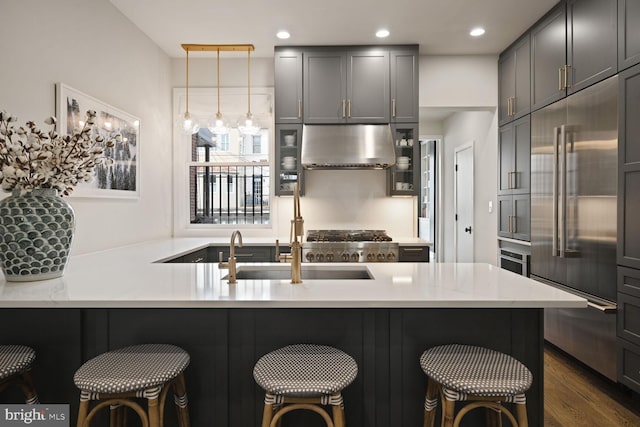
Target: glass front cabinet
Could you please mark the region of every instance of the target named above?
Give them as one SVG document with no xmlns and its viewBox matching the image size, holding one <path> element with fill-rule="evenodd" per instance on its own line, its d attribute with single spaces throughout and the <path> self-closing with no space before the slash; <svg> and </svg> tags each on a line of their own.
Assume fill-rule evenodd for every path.
<svg viewBox="0 0 640 427">
<path fill-rule="evenodd" d="M 397 124 L 392 126 L 392 130 L 394 138 L 394 144 L 396 156 L 396 164 L 388 169 L 388 180 L 387 191 L 389 195 L 400 195 L 409 196 L 418 195 L 420 190 L 420 162 L 419 151 L 418 128 L 417 124 Z"/>
<path fill-rule="evenodd" d="M 275 172 L 276 170 L 275 191 L 275 195 L 293 195 L 295 183 L 299 184 L 300 195 L 304 193 L 304 188 L 302 167 L 300 163 L 302 129 L 302 125 L 291 124 L 293 125 L 276 125 L 276 153 Z"/>
</svg>

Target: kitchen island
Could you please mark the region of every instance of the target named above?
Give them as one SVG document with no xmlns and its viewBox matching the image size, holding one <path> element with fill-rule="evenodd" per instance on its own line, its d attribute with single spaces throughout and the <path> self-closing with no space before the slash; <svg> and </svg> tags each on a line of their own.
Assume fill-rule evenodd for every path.
<svg viewBox="0 0 640 427">
<path fill-rule="evenodd" d="M 417 361 L 421 352 L 432 345 L 456 342 L 487 346 L 512 355 L 527 365 L 534 375 L 534 383 L 527 395 L 530 426 L 542 425 L 543 307 L 586 307 L 586 300 L 487 264 L 388 263 L 312 265 L 303 263 L 303 269 L 366 270 L 371 279 L 308 280 L 294 286 L 287 280 L 250 279 L 229 286 L 217 264 L 169 264 L 158 262 L 209 244 L 211 239 L 167 239 L 72 257 L 63 278 L 39 282 L 17 283 L 0 282 L 0 319 L 3 323 L 2 342 L 17 342 L 33 346 L 39 354 L 34 371 L 42 402 L 71 404 L 73 421 L 79 395 L 72 382 L 73 374 L 83 361 L 108 349 L 145 342 L 168 342 L 184 347 L 193 357 L 186 374 L 193 426 L 259 426 L 263 393 L 253 382 L 252 367 L 262 354 L 292 342 L 310 342 L 335 346 L 354 356 L 360 368 L 357 380 L 344 391 L 348 426 L 420 426 L 426 381 Z M 240 264 L 238 271 L 262 271 L 282 267 L 273 264 Z M 314 426 L 316 419 L 296 414 L 304 425 Z M 245 244 L 261 244 L 257 241 L 245 239 Z M 475 419 L 484 420 L 480 412 Z"/>
</svg>

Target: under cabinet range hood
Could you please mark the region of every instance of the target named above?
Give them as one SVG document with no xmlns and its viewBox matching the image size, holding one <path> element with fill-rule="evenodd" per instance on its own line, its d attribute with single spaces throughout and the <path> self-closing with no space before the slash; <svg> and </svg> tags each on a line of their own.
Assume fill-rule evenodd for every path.
<svg viewBox="0 0 640 427">
<path fill-rule="evenodd" d="M 303 125 L 301 153 L 301 164 L 306 169 L 385 169 L 395 164 L 395 152 L 391 128 L 388 124 L 373 125 L 355 124 L 348 125 Z"/>
</svg>

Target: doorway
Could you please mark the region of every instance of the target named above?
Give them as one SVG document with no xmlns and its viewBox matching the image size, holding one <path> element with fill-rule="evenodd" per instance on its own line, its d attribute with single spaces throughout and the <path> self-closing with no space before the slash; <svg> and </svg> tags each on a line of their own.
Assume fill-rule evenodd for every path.
<svg viewBox="0 0 640 427">
<path fill-rule="evenodd" d="M 454 230 L 455 262 L 474 262 L 474 239 L 473 235 L 474 227 L 474 174 L 473 170 L 474 162 L 474 147 L 473 142 L 456 147 L 454 157 Z"/>
<path fill-rule="evenodd" d="M 440 209 L 442 205 L 439 200 L 440 194 L 440 174 L 442 169 L 440 164 L 442 149 L 441 145 L 442 141 L 442 137 L 425 137 L 420 139 L 421 183 L 418 205 L 419 210 L 418 215 L 418 236 L 431 244 L 430 251 L 430 261 L 441 262 L 441 256 L 443 252 L 440 239 L 441 234 L 440 223 L 441 213 Z"/>
</svg>

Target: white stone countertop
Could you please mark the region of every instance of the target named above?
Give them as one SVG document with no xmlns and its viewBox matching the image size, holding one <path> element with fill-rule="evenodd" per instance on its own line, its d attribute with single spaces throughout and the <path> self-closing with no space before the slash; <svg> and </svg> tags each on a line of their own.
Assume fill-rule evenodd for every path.
<svg viewBox="0 0 640 427">
<path fill-rule="evenodd" d="M 349 264 L 345 263 L 317 264 L 304 263 L 302 268 L 341 269 L 366 268 L 374 278 L 358 280 L 304 280 L 302 284 L 292 285 L 289 280 L 241 280 L 231 285 L 223 278 L 227 273 L 226 269 L 219 270 L 217 263 L 183 264 L 154 262 L 204 247 L 223 239 L 179 238 L 154 241 L 71 257 L 62 278 L 33 282 L 6 282 L 0 274 L 0 307 L 67 308 L 121 307 L 232 308 L 506 308 L 585 307 L 587 300 L 488 264 L 440 263 L 381 263 Z M 287 264 L 239 264 L 238 270 L 251 269 L 287 268 Z M 259 244 L 262 239 L 246 238 L 244 245 Z"/>
</svg>

